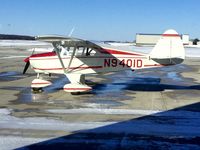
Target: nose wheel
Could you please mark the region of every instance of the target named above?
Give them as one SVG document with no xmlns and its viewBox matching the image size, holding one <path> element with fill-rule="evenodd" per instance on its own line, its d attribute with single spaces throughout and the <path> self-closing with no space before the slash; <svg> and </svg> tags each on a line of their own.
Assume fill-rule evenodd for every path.
<svg viewBox="0 0 200 150">
<path fill-rule="evenodd" d="M 32 88 L 32 92 L 35 93 L 42 93 L 43 92 L 43 88 L 41 87 L 39 88 Z"/>
<path fill-rule="evenodd" d="M 80 95 L 82 93 L 80 92 L 72 92 L 69 94 L 74 95 Z"/>
</svg>

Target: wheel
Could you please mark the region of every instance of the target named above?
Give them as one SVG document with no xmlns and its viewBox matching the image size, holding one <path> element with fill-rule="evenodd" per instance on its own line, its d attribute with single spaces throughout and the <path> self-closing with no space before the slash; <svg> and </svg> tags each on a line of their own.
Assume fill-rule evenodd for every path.
<svg viewBox="0 0 200 150">
<path fill-rule="evenodd" d="M 43 89 L 41 88 L 32 88 L 33 93 L 42 93 L 43 91 Z"/>
<path fill-rule="evenodd" d="M 80 92 L 71 92 L 71 95 L 80 95 L 82 93 Z"/>
</svg>

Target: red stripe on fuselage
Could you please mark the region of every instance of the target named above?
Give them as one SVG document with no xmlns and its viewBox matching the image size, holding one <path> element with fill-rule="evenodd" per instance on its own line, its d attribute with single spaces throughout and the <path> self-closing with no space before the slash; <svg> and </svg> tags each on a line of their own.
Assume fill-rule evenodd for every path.
<svg viewBox="0 0 200 150">
<path fill-rule="evenodd" d="M 88 66 L 84 67 L 71 67 L 68 69 L 99 69 L 104 67 L 101 66 Z M 34 68 L 32 69 L 39 70 L 63 70 L 63 68 Z M 67 69 L 66 67 L 65 69 Z"/>
<path fill-rule="evenodd" d="M 134 53 L 128 52 L 117 50 L 109 49 L 105 48 L 105 49 L 100 50 L 101 53 L 108 54 L 124 55 L 139 56 L 143 56 L 145 55 Z M 46 57 L 56 56 L 58 55 L 54 52 L 48 52 L 46 53 L 34 54 L 29 57 L 29 59 L 33 58 L 33 60 L 37 60 L 35 58 L 45 59 L 43 58 Z M 47 59 L 59 59 L 57 58 L 44 58 Z M 90 56 L 88 57 L 84 57 L 85 58 L 94 58 Z M 98 58 L 103 57 L 101 56 L 97 57 L 95 58 Z M 80 57 L 80 58 L 84 58 L 82 57 Z M 64 58 L 67 59 L 69 58 Z"/>
<path fill-rule="evenodd" d="M 46 53 L 34 54 L 29 57 L 28 56 L 25 60 L 24 58 L 24 62 L 28 62 L 31 58 L 43 58 L 47 57 L 56 56 L 56 53 L 54 52 L 48 52 Z"/>
<path fill-rule="evenodd" d="M 167 37 L 180 37 L 180 35 L 178 34 L 162 34 L 162 36 Z"/>
<path fill-rule="evenodd" d="M 145 56 L 140 54 L 135 53 L 127 52 L 119 50 L 116 50 L 104 48 L 104 49 L 99 52 L 106 54 L 111 54 L 124 55 L 128 55 L 141 56 Z"/>
<path fill-rule="evenodd" d="M 56 56 L 56 53 L 54 52 L 48 52 L 46 53 L 34 54 L 30 56 L 30 58 L 41 57 L 45 57 Z"/>
<path fill-rule="evenodd" d="M 83 59 L 87 58 L 88 59 L 98 59 L 96 58 L 105 59 L 109 59 L 110 57 L 110 59 L 114 58 L 123 59 L 147 59 L 147 57 L 143 57 L 145 56 L 141 57 L 140 56 L 136 57 L 133 56 L 132 58 L 131 56 L 125 57 L 121 57 L 107 56 L 108 57 L 104 56 L 96 56 L 92 57 L 94 56 L 89 57 L 85 56 L 86 57 L 74 57 L 78 59 Z M 58 57 L 56 58 L 50 58 L 41 57 L 37 58 L 33 58 L 33 59 L 31 58 L 29 59 L 34 61 L 35 60 L 54 60 L 58 59 Z M 63 57 L 65 58 L 61 58 L 64 59 L 70 59 L 70 57 Z"/>
</svg>

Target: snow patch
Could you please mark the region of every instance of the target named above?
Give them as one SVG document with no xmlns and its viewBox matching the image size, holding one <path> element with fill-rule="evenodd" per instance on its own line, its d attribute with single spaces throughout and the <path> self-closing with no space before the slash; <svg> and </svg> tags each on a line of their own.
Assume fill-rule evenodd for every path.
<svg viewBox="0 0 200 150">
<path fill-rule="evenodd" d="M 51 138 L 29 138 L 25 137 L 13 136 L 0 136 L 0 149 L 2 150 L 6 150 L 19 148 L 24 146 L 36 143 L 48 140 Z"/>
<path fill-rule="evenodd" d="M 11 110 L 5 108 L 1 108 L 0 111 L 0 116 L 4 115 L 8 115 L 11 114 Z"/>
<path fill-rule="evenodd" d="M 162 111 L 148 110 L 137 110 L 133 109 L 135 110 L 129 109 L 112 109 L 96 108 L 80 108 L 76 109 L 50 109 L 46 110 L 47 112 L 54 113 L 62 113 L 66 114 L 64 113 L 73 114 L 104 114 L 121 115 L 126 115 L 124 114 L 128 115 L 130 114 L 141 115 L 148 115 L 161 112 Z"/>
</svg>

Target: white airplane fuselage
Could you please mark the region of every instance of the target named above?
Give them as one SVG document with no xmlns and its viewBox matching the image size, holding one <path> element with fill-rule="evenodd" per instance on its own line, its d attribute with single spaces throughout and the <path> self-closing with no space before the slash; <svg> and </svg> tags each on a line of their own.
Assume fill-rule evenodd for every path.
<svg viewBox="0 0 200 150">
<path fill-rule="evenodd" d="M 95 55 L 91 56 L 81 55 L 83 56 L 75 56 L 69 68 L 69 73 L 78 74 L 88 74 L 103 73 L 120 71 L 127 70 L 133 70 L 147 68 L 157 67 L 164 66 L 150 59 L 149 55 L 140 53 L 132 52 L 128 52 L 117 50 L 109 49 L 105 48 L 103 52 L 96 53 Z M 46 53 L 36 54 L 29 57 L 29 60 L 31 65 L 35 72 L 40 73 L 50 73 L 61 74 L 65 73 L 61 65 L 58 57 L 55 52 L 50 52 Z M 61 56 L 65 68 L 67 68 L 70 60 L 70 56 L 63 56 L 65 55 Z"/>
</svg>

